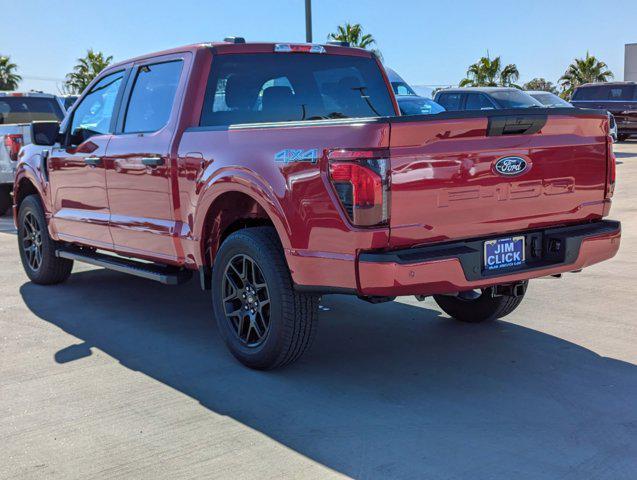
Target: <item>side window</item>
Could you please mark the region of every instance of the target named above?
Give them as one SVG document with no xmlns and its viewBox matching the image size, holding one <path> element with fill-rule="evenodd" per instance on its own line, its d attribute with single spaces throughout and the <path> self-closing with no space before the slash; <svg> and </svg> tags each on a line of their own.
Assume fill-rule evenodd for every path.
<svg viewBox="0 0 637 480">
<path fill-rule="evenodd" d="M 166 125 L 170 116 L 182 69 L 183 61 L 175 61 L 142 66 L 138 69 L 126 112 L 123 129 L 124 133 L 154 132 Z"/>
<path fill-rule="evenodd" d="M 466 103 L 465 110 L 482 110 L 493 109 L 494 107 L 486 96 L 482 94 L 467 94 L 467 98 Z"/>
<path fill-rule="evenodd" d="M 124 70 L 106 76 L 93 86 L 89 92 L 82 100 L 73 113 L 73 119 L 71 125 L 71 133 L 74 137 L 80 134 L 80 139 L 84 140 L 93 135 L 110 133 L 110 127 L 117 95 L 121 86 L 124 74 Z"/>
<path fill-rule="evenodd" d="M 460 110 L 461 102 L 461 93 L 441 93 L 437 102 L 441 105 L 448 111 L 456 111 Z"/>
</svg>

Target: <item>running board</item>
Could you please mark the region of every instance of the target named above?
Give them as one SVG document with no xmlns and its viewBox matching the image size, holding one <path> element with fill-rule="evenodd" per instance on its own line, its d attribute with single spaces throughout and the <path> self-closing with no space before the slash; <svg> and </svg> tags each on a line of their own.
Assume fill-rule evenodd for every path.
<svg viewBox="0 0 637 480">
<path fill-rule="evenodd" d="M 111 255 L 77 249 L 61 249 L 56 251 L 56 256 L 60 258 L 65 258 L 124 273 L 170 285 L 175 285 L 183 283 L 189 280 L 192 276 L 192 271 L 175 267 L 152 263 L 146 263 L 125 258 Z"/>
</svg>

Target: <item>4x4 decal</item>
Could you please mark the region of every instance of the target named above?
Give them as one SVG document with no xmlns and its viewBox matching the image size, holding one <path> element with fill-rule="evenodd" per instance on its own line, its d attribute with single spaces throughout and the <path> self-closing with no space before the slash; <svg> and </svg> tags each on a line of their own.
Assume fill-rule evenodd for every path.
<svg viewBox="0 0 637 480">
<path fill-rule="evenodd" d="M 318 149 L 310 149 L 306 150 L 300 149 L 285 149 L 275 153 L 274 158 L 275 162 L 288 164 L 289 163 L 303 162 L 316 163 L 318 160 Z"/>
</svg>

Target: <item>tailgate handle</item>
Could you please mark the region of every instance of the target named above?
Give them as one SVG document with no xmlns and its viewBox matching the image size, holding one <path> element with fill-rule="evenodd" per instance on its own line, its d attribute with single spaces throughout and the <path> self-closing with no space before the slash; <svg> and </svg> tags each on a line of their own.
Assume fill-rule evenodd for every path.
<svg viewBox="0 0 637 480">
<path fill-rule="evenodd" d="M 528 135 L 536 133 L 546 124 L 547 119 L 547 115 L 529 115 L 519 115 L 497 116 L 490 116 L 487 131 L 487 136 L 514 135 Z"/>
</svg>

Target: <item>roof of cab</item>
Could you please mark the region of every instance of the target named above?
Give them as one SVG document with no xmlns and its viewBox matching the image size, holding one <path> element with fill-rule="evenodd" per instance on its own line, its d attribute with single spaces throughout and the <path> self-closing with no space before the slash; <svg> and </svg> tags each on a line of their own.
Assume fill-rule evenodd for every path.
<svg viewBox="0 0 637 480">
<path fill-rule="evenodd" d="M 500 91 L 522 91 L 518 89 L 513 87 L 459 87 L 455 88 L 451 88 L 440 90 L 439 93 L 446 93 L 451 92 L 456 93 L 461 92 L 459 93 L 466 92 L 484 92 L 486 93 Z"/>
<path fill-rule="evenodd" d="M 283 44 L 288 45 L 321 45 L 325 50 L 326 54 L 372 57 L 374 53 L 361 48 L 327 44 L 311 44 L 300 42 L 257 42 L 235 43 L 222 41 L 220 42 L 211 42 L 192 44 L 142 55 L 121 61 L 111 65 L 107 68 L 110 70 L 114 67 L 118 67 L 132 63 L 167 55 L 188 52 L 194 52 L 204 49 L 211 49 L 214 54 L 245 53 L 274 53 L 275 46 Z"/>
</svg>

